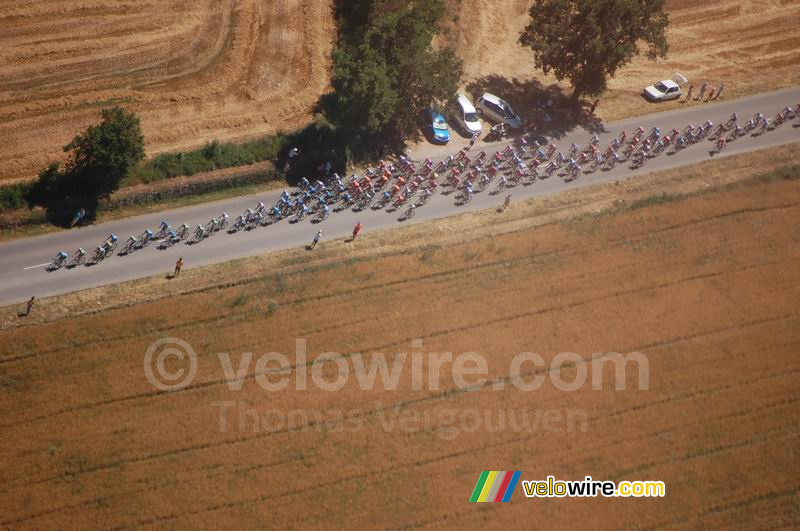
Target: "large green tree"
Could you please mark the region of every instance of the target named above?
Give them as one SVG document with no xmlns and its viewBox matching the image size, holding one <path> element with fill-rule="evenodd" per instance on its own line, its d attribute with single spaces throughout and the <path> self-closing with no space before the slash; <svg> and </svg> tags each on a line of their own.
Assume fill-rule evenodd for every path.
<svg viewBox="0 0 800 531">
<path fill-rule="evenodd" d="M 30 192 L 32 203 L 60 210 L 68 210 L 79 206 L 95 210 L 99 199 L 106 197 L 118 189 L 129 169 L 144 158 L 144 141 L 138 116 L 121 108 L 114 108 L 101 110 L 102 120 L 100 124 L 90 126 L 83 132 L 78 134 L 63 150 L 68 154 L 63 170 L 58 163 L 53 163 L 40 173 L 39 179 Z"/>
<path fill-rule="evenodd" d="M 608 77 L 613 77 L 618 69 L 640 53 L 640 44 L 647 45 L 646 56 L 652 60 L 666 56 L 668 48 L 665 32 L 668 25 L 668 15 L 664 10 L 665 0 L 535 0 L 529 12 L 531 20 L 519 38 L 519 42 L 533 50 L 535 65 L 546 74 L 552 71 L 559 81 L 568 79 L 573 87 L 573 96 L 600 94 L 606 90 Z"/>
<path fill-rule="evenodd" d="M 432 41 L 444 11 L 444 4 L 438 0 L 380 0 L 369 5 L 369 15 L 365 17 L 362 11 L 347 27 L 349 33 L 343 37 L 333 56 L 333 72 L 334 104 L 329 114 L 333 122 L 344 130 L 353 141 L 388 142 L 400 140 L 414 128 L 422 111 L 431 104 L 443 104 L 456 90 L 463 72 L 462 62 L 451 48 L 434 49 Z"/>
<path fill-rule="evenodd" d="M 117 107 L 101 111 L 103 120 L 100 124 L 91 126 L 74 138 L 64 149 L 69 155 L 64 171 L 65 177 L 69 180 L 68 186 L 73 192 L 99 198 L 106 197 L 118 189 L 122 180 L 130 168 L 145 157 L 144 138 L 141 131 L 139 118 L 136 114 Z"/>
</svg>

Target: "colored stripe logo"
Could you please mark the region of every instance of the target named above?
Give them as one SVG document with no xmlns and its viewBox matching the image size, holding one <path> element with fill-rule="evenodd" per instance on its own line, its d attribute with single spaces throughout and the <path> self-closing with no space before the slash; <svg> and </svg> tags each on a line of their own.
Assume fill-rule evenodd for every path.
<svg viewBox="0 0 800 531">
<path fill-rule="evenodd" d="M 509 502 L 521 475 L 521 471 L 483 471 L 481 474 L 470 498 L 469 502 Z"/>
</svg>

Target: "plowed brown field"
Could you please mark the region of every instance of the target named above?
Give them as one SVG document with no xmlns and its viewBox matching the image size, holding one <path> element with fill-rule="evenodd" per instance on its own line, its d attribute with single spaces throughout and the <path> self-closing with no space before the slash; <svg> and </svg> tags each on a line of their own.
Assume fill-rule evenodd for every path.
<svg viewBox="0 0 800 531">
<path fill-rule="evenodd" d="M 340 259 L 232 285 L 0 332 L 0 441 L 0 525 L 7 527 L 349 527 L 505 527 L 536 520 L 561 529 L 587 523 L 596 528 L 663 527 L 797 527 L 800 489 L 799 433 L 800 331 L 800 187 L 796 181 L 754 182 L 653 206 L 576 219 L 474 241 L 376 257 Z M 547 381 L 539 390 L 493 389 L 491 384 L 465 393 L 454 385 L 452 364 L 445 363 L 439 375 L 415 390 L 407 360 L 396 390 L 385 390 L 379 377 L 373 390 L 363 390 L 353 373 L 339 392 L 320 391 L 308 377 L 308 391 L 297 391 L 293 376 L 287 389 L 271 393 L 258 386 L 253 360 L 239 391 L 229 390 L 217 352 L 230 352 L 235 372 L 243 352 L 282 352 L 295 363 L 295 338 L 306 339 L 309 362 L 325 352 L 362 353 L 368 365 L 374 352 L 385 352 L 390 368 L 401 352 L 479 352 L 488 362 L 488 378 L 508 378 L 511 358 L 519 352 L 536 351 L 549 363 L 558 352 L 572 351 L 586 360 L 561 370 L 569 382 L 582 365 L 593 375 L 592 353 L 641 351 L 649 361 L 649 390 L 640 390 L 635 364 L 627 366 L 627 389 L 615 391 L 613 370 L 604 369 L 601 390 L 558 391 Z M 523 478 L 662 480 L 667 497 L 644 499 L 525 499 L 520 485 L 509 504 L 467 504 L 481 470 L 521 470 Z M 142 361 L 149 344 L 163 336 L 188 340 L 198 355 L 197 375 L 190 387 L 171 393 L 157 392 L 144 376 Z M 485 410 L 533 418 L 548 409 L 586 421 L 574 424 L 498 429 L 498 417 L 476 428 L 447 416 Z M 306 431 L 298 419 L 280 420 L 292 410 L 303 410 L 311 421 Z M 232 402 L 224 430 L 220 427 L 219 400 Z M 333 382 L 336 367 L 329 363 L 321 374 Z M 420 417 L 402 429 L 397 415 Z M 181 367 L 172 357 L 167 369 Z"/>
<path fill-rule="evenodd" d="M 330 2 L 322 0 L 144 0 L 110 2 L 98 0 L 27 0 L 0 3 L 0 180 L 33 176 L 47 161 L 59 157 L 61 147 L 87 125 L 96 121 L 101 107 L 119 103 L 140 114 L 149 153 L 195 147 L 213 139 L 234 139 L 300 127 L 307 122 L 314 104 L 327 85 L 334 26 Z"/>
</svg>

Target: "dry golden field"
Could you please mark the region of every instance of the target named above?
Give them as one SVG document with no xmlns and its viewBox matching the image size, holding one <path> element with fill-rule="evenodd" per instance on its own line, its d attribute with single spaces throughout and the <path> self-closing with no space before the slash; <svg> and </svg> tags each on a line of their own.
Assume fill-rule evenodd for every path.
<svg viewBox="0 0 800 531">
<path fill-rule="evenodd" d="M 97 0 L 28 0 L 0 2 L 0 180 L 33 176 L 49 160 L 60 157 L 60 150 L 76 133 L 97 120 L 100 108 L 117 103 L 140 113 L 148 154 L 195 147 L 213 139 L 236 139 L 301 127 L 310 119 L 312 107 L 327 86 L 334 27 L 330 1 L 321 0 L 129 0 L 113 2 Z"/>
<path fill-rule="evenodd" d="M 741 181 L 697 195 L 691 187 L 724 182 L 746 165 L 767 166 L 757 153 L 516 205 L 502 217 L 490 211 L 404 229 L 398 249 L 372 252 L 392 235 L 369 234 L 356 243 L 328 242 L 314 253 L 286 252 L 277 263 L 264 259 L 185 272 L 183 292 L 167 293 L 178 284 L 155 279 L 92 292 L 114 297 L 155 287 L 160 299 L 85 312 L 89 292 L 46 301 L 30 321 L 0 330 L 1 527 L 349 527 L 353 528 L 510 526 L 535 518 L 559 529 L 590 521 L 592 527 L 795 527 L 800 519 L 798 462 L 800 301 L 800 187 L 797 180 Z M 328 351 L 343 353 L 350 369 L 384 352 L 390 369 L 402 352 L 479 352 L 488 362 L 488 378 L 506 379 L 503 391 L 490 384 L 465 392 L 455 384 L 453 364 L 445 363 L 420 389 L 412 387 L 410 360 L 403 366 L 396 389 L 362 389 L 353 373 L 339 391 L 295 388 L 295 367 L 285 390 L 268 392 L 259 385 L 254 364 L 245 368 L 241 390 L 230 390 L 217 353 L 230 353 L 235 371 L 244 352 L 281 352 L 294 364 L 296 338 L 307 341 L 307 364 Z M 664 480 L 667 497 L 646 499 L 526 499 L 518 486 L 510 504 L 468 504 L 468 498 L 482 469 L 521 470 L 523 478 Z M 648 359 L 649 390 L 640 390 L 636 364 L 626 367 L 627 389 L 615 391 L 613 370 L 602 370 L 602 390 L 559 391 L 547 381 L 538 391 L 519 391 L 508 381 L 512 356 L 525 351 L 537 352 L 549 363 L 559 352 L 574 352 L 584 360 L 560 370 L 567 382 L 584 366 L 590 376 L 600 369 L 591 354 L 641 351 Z M 143 354 L 155 340 L 173 336 L 191 343 L 198 356 L 198 373 L 189 387 L 175 392 L 157 392 L 144 376 Z M 82 314 L 73 318 L 58 317 L 58 306 L 83 296 Z M 460 415 L 490 411 L 491 426 L 460 423 Z M 772 159 L 796 161 L 796 145 L 771 150 Z M 575 420 L 534 423 L 546 411 Z M 218 402 L 232 403 L 222 430 Z M 659 199 L 656 189 L 692 195 Z M 516 418 L 497 431 L 499 412 Z M 326 363 L 321 375 L 334 381 L 335 365 Z M 203 276 L 218 275 L 216 285 L 204 283 Z M 498 231 L 486 238 L 477 227 Z M 173 357 L 166 368 L 182 368 Z"/>
<path fill-rule="evenodd" d="M 601 99 L 596 115 L 607 121 L 630 116 L 675 108 L 680 103 L 649 104 L 640 97 L 643 87 L 681 71 L 697 88 L 704 82 L 716 87 L 725 82 L 724 99 L 800 84 L 800 2 L 793 0 L 720 0 L 716 1 L 668 0 L 667 7 L 670 17 L 668 33 L 669 53 L 667 58 L 652 62 L 640 57 L 619 71 L 609 84 L 609 90 Z M 449 31 L 441 41 L 454 46 L 465 60 L 467 78 L 465 84 L 474 92 L 485 89 L 508 93 L 509 102 L 518 90 L 532 94 L 538 83 L 547 88 L 557 80 L 552 76 L 545 76 L 533 68 L 532 51 L 517 44 L 518 36 L 528 22 L 529 0 L 448 0 L 454 12 L 448 23 Z M 569 86 L 565 81 L 561 86 L 569 94 Z"/>
<path fill-rule="evenodd" d="M 80 130 L 97 120 L 101 107 L 119 103 L 141 114 L 148 154 L 197 147 L 212 139 L 235 140 L 302 126 L 309 121 L 313 105 L 328 86 L 331 48 L 335 32 L 331 2 L 322 0 L 196 0 L 141 0 L 110 3 L 97 0 L 27 0 L 0 4 L 0 180 L 32 178 L 48 161 L 62 158 L 61 148 Z M 648 105 L 639 96 L 642 87 L 680 70 L 694 83 L 726 84 L 727 99 L 800 83 L 800 3 L 792 0 L 724 0 L 705 2 L 675 0 L 667 3 L 671 18 L 669 59 L 653 63 L 640 58 L 618 73 L 598 109 L 598 116 L 607 120 L 670 108 L 679 104 Z M 515 43 L 526 22 L 528 0 L 449 0 L 448 34 L 439 40 L 454 45 L 466 62 L 467 84 L 474 91 L 488 87 L 515 102 L 524 100 L 536 81 L 548 86 L 555 81 L 534 72 L 530 53 Z"/>
</svg>

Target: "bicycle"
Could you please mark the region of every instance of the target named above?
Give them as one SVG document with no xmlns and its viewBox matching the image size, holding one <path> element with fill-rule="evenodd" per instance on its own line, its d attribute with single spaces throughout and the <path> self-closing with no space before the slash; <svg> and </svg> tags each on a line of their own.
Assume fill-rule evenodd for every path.
<svg viewBox="0 0 800 531">
<path fill-rule="evenodd" d="M 160 239 L 165 237 L 172 231 L 171 227 L 167 222 L 162 220 L 160 223 L 159 228 L 154 237 L 156 239 Z"/>
<path fill-rule="evenodd" d="M 224 213 L 216 219 L 217 223 L 216 224 L 216 231 L 224 229 L 228 226 L 228 215 L 226 212 L 222 212 Z"/>
<path fill-rule="evenodd" d="M 175 231 L 170 231 L 166 236 L 159 246 L 159 249 L 163 250 L 168 248 L 180 241 L 180 239 Z"/>
<path fill-rule="evenodd" d="M 59 251 L 59 252 L 56 256 L 47 267 L 47 271 L 54 271 L 62 267 L 66 262 L 68 257 L 67 253 L 63 251 Z"/>
<path fill-rule="evenodd" d="M 109 250 L 109 252 L 113 252 L 117 247 L 117 245 L 118 239 L 116 235 L 112 233 L 109 237 L 104 243 L 103 245 L 107 246 Z"/>
<path fill-rule="evenodd" d="M 93 265 L 98 263 L 102 261 L 111 254 L 112 250 L 106 245 L 109 242 L 105 242 L 96 248 L 94 253 L 91 259 L 87 265 Z"/>
<path fill-rule="evenodd" d="M 84 263 L 86 258 L 86 253 L 83 248 L 78 248 L 72 256 L 66 266 L 68 269 L 73 268 Z"/>
<path fill-rule="evenodd" d="M 198 243 L 204 239 L 207 235 L 206 229 L 202 225 L 198 225 L 195 230 L 191 238 L 186 241 L 186 245 L 192 245 Z"/>
<path fill-rule="evenodd" d="M 138 248 L 143 248 L 149 245 L 155 238 L 153 232 L 147 229 L 139 236 L 139 244 Z"/>
<path fill-rule="evenodd" d="M 118 256 L 126 255 L 132 252 L 137 249 L 138 244 L 139 240 L 134 236 L 130 236 L 125 245 L 118 251 Z"/>
<path fill-rule="evenodd" d="M 401 215 L 400 221 L 405 221 L 410 219 L 414 216 L 416 211 L 416 207 L 414 204 L 410 204 L 402 216 Z"/>
</svg>

